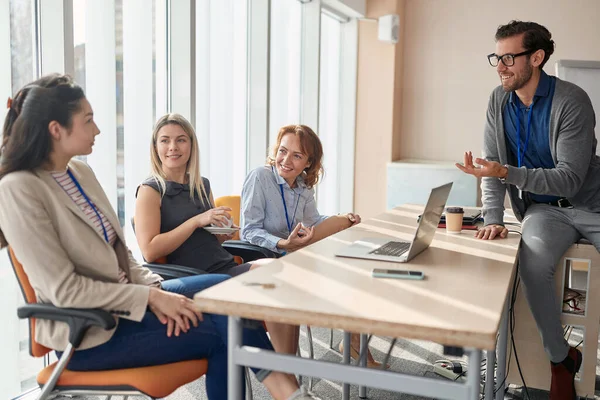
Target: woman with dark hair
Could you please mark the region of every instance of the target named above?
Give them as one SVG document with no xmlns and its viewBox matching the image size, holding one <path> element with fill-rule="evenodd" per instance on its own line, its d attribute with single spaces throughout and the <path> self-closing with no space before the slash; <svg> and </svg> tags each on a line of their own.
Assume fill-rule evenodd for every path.
<svg viewBox="0 0 600 400">
<path fill-rule="evenodd" d="M 61 307 L 86 308 L 101 308 L 114 314 L 118 326 L 108 331 L 91 328 L 78 349 L 69 361 L 68 369 L 80 371 L 138 367 L 163 364 L 192 359 L 208 358 L 207 396 L 214 400 L 227 398 L 227 319 L 223 316 L 200 313 L 190 298 L 194 293 L 227 279 L 226 275 L 204 275 L 166 281 L 135 261 L 125 244 L 118 218 L 98 181 L 89 167 L 72 157 L 91 154 L 95 138 L 100 132 L 93 119 L 93 111 L 82 90 L 66 75 L 49 75 L 25 86 L 8 105 L 0 154 L 0 241 L 3 247 L 10 243 L 16 256 L 21 262 L 39 301 Z M 299 388 L 294 377 L 283 373 L 253 369 L 275 399 L 314 399 Z M 68 343 L 68 329 L 66 324 L 36 319 L 36 341 L 61 353 Z M 265 349 L 273 349 L 263 328 L 244 330 L 244 342 L 248 345 Z"/>
<path fill-rule="evenodd" d="M 322 215 L 317 211 L 314 188 L 323 172 L 322 160 L 323 150 L 320 139 L 310 127 L 303 125 L 289 125 L 281 128 L 271 154 L 267 160 L 267 164 L 250 172 L 244 183 L 241 198 L 241 239 L 282 254 L 299 249 L 361 222 L 360 216 L 353 213 L 331 216 Z M 297 326 L 278 324 L 277 335 L 271 335 L 274 347 L 279 352 L 295 354 L 297 349 L 299 331 Z M 353 335 L 352 356 L 356 358 L 359 341 L 358 335 Z M 368 365 L 372 367 L 380 366 L 368 352 Z M 279 337 L 293 339 L 278 342 Z M 280 334 L 278 330 L 289 332 Z M 269 327 L 270 334 L 274 328 Z"/>
</svg>

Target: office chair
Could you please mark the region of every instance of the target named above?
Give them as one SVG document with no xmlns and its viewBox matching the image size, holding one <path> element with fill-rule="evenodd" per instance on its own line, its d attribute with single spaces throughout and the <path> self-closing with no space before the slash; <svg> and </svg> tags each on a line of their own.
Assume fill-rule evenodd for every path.
<svg viewBox="0 0 600 400">
<path fill-rule="evenodd" d="M 93 395 L 109 396 L 120 395 L 126 399 L 131 395 L 142 396 L 149 399 L 165 398 L 178 388 L 203 376 L 207 370 L 207 360 L 193 360 L 148 367 L 95 371 L 78 372 L 65 369 L 69 359 L 81 342 L 90 326 L 97 326 L 107 330 L 112 329 L 116 324 L 112 315 L 107 311 L 95 309 L 58 308 L 50 304 L 37 303 L 35 293 L 23 268 L 9 246 L 9 258 L 27 304 L 17 309 L 18 318 L 29 318 L 29 352 L 34 357 L 42 357 L 53 350 L 35 342 L 35 319 L 38 318 L 64 322 L 70 326 L 69 343 L 59 360 L 38 373 L 37 381 L 41 388 L 38 400 L 43 400 L 59 394 L 88 396 Z"/>
<path fill-rule="evenodd" d="M 251 251 L 254 256 L 255 253 L 258 257 L 253 259 L 262 258 L 278 258 L 282 255 L 265 248 L 240 240 L 239 236 L 239 232 L 236 232 L 231 240 L 223 242 L 223 246 L 227 248 L 231 247 L 237 250 L 237 246 L 243 247 L 248 245 L 253 246 Z M 240 226 L 241 204 L 241 197 L 236 195 L 229 196 L 222 196 L 215 199 L 215 207 L 223 206 L 231 208 L 230 214 L 232 218 L 234 225 Z M 306 324 L 307 337 L 309 344 L 309 358 L 314 360 L 314 347 L 311 327 Z M 312 389 L 313 382 L 313 378 L 309 377 L 309 389 Z M 297 355 L 300 356 L 300 351 L 298 347 Z M 240 248 L 240 253 L 244 254 Z M 300 375 L 300 381 L 302 381 L 302 377 Z"/>
</svg>

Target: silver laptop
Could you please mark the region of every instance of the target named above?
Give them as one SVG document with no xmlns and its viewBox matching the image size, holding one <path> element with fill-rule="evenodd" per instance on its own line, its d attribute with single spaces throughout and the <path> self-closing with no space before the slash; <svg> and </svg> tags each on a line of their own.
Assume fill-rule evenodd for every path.
<svg viewBox="0 0 600 400">
<path fill-rule="evenodd" d="M 344 257 L 379 260 L 403 263 L 409 261 L 430 246 L 437 228 L 452 186 L 452 182 L 442 186 L 432 189 L 424 211 L 421 217 L 412 242 L 396 240 L 391 240 L 388 238 L 364 238 L 353 243 L 343 248 L 334 255 Z"/>
</svg>

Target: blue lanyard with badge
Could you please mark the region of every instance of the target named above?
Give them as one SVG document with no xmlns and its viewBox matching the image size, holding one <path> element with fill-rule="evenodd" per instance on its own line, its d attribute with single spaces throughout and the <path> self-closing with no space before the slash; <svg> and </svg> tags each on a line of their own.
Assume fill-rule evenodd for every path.
<svg viewBox="0 0 600 400">
<path fill-rule="evenodd" d="M 291 222 L 288 215 L 286 200 L 285 202 L 283 184 L 279 184 L 285 213 L 286 221 L 288 229 L 290 235 L 293 229 L 293 225 L 295 222 L 295 217 L 297 210 L 299 202 L 300 195 L 298 195 L 298 197 L 292 218 Z"/>
<path fill-rule="evenodd" d="M 520 129 L 521 127 L 520 120 L 521 110 L 517 105 L 517 128 L 516 132 L 517 140 L 517 155 L 518 167 L 520 168 L 523 164 L 526 152 L 528 148 L 531 132 L 531 119 L 533 112 L 533 108 L 534 104 L 533 101 L 530 107 L 526 108 L 527 116 L 526 133 L 525 142 L 523 147 L 523 151 L 521 154 L 521 143 Z M 519 189 L 519 196 L 522 200 L 522 191 L 523 190 Z"/>
<path fill-rule="evenodd" d="M 101 225 L 103 232 L 104 237 L 107 243 L 109 243 L 109 240 L 106 228 L 103 223 L 102 219 L 98 210 L 85 193 L 77 180 L 69 169 L 67 169 L 67 172 L 71 179 L 88 204 L 90 206 L 97 216 Z"/>
</svg>

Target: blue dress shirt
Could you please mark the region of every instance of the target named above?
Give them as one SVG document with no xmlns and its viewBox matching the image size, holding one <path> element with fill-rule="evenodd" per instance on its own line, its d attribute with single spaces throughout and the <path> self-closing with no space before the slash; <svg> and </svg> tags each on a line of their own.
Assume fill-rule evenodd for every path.
<svg viewBox="0 0 600 400">
<path fill-rule="evenodd" d="M 300 175 L 296 180 L 296 188 L 291 188 L 285 180 L 279 175 L 274 167 L 268 166 L 257 168 L 249 173 L 244 183 L 241 196 L 241 239 L 282 254 L 283 250 L 276 247 L 278 241 L 287 238 L 290 233 L 286 219 L 281 191 L 282 187 L 289 220 L 293 230 L 296 225 L 301 222 L 308 227 L 316 226 L 329 216 L 319 215 L 316 205 L 314 188 L 308 188 Z"/>
<path fill-rule="evenodd" d="M 526 108 L 514 91 L 510 94 L 509 99 L 503 111 L 503 119 L 508 148 L 517 159 L 518 146 L 517 141 L 517 122 L 520 122 L 520 136 L 521 166 L 530 169 L 541 168 L 546 169 L 555 168 L 550 148 L 550 139 L 549 130 L 550 116 L 556 81 L 555 77 L 549 76 L 542 70 L 540 78 L 531 106 Z M 541 195 L 530 193 L 531 200 L 538 202 L 550 202 L 560 198 L 555 196 Z M 529 142 L 525 149 L 528 116 L 531 112 L 530 135 Z"/>
</svg>

